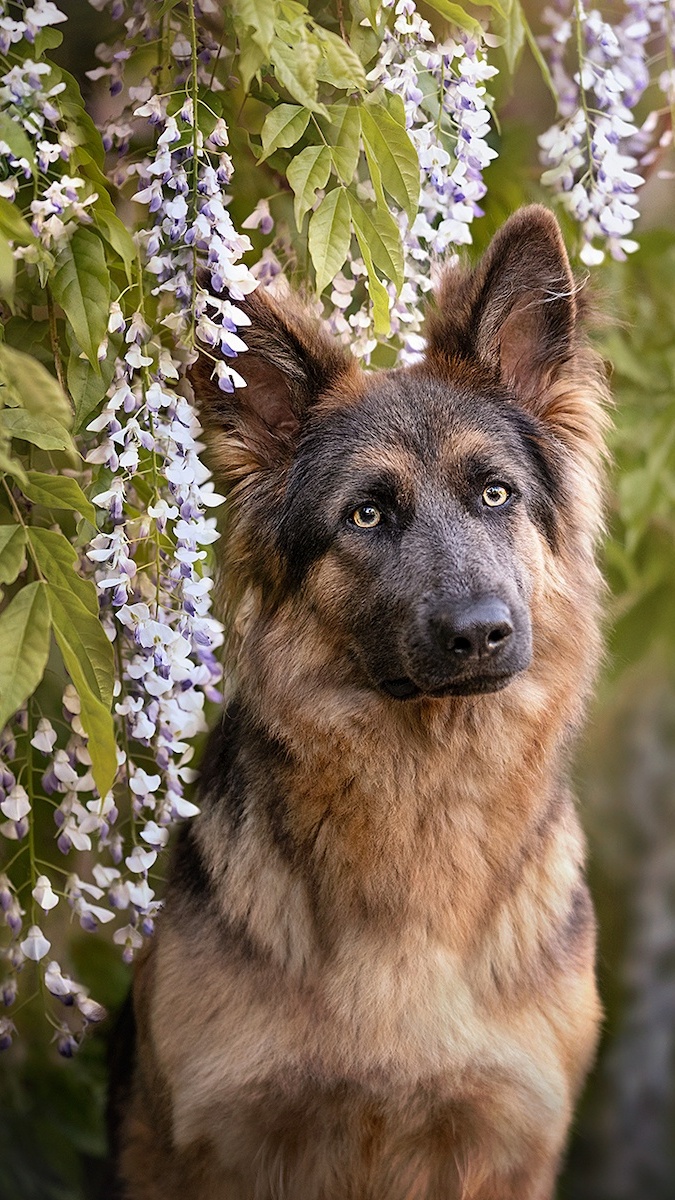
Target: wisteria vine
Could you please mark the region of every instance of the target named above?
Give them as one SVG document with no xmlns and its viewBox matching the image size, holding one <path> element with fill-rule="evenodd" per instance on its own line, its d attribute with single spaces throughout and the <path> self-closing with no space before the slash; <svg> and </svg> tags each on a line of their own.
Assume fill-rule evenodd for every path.
<svg viewBox="0 0 675 1200">
<path fill-rule="evenodd" d="M 128 963 L 152 931 L 161 903 L 161 859 L 174 824 L 198 813 L 193 796 L 195 740 L 206 730 L 208 705 L 220 703 L 224 632 L 212 611 L 211 549 L 219 537 L 215 514 L 223 502 L 202 459 L 201 429 L 188 378 L 198 351 L 211 361 L 214 380 L 225 393 L 245 385 L 235 360 L 246 351 L 246 317 L 239 305 L 255 286 L 282 286 L 294 243 L 330 195 L 337 214 L 390 208 L 400 240 L 401 278 L 397 281 L 369 257 L 349 220 L 323 302 L 332 330 L 367 364 L 392 347 L 399 362 L 414 362 L 423 350 L 422 309 L 438 263 L 470 244 L 498 146 L 488 87 L 497 70 L 488 53 L 501 40 L 470 17 L 441 41 L 410 0 L 385 0 L 363 20 L 363 64 L 336 32 L 323 88 L 272 74 L 270 49 L 237 2 L 220 32 L 211 0 L 160 7 L 137 0 L 90 0 L 112 17 L 120 37 L 99 47 L 89 82 L 106 95 L 96 133 L 74 81 L 46 57 L 68 22 L 53 0 L 0 5 L 0 279 L 7 317 L 19 293 L 25 306 L 0 349 L 0 369 L 10 401 L 0 412 L 0 582 L 8 587 L 0 622 L 30 617 L 43 667 L 12 708 L 0 740 L 0 834 L 8 849 L 0 865 L 0 912 L 2 917 L 0 1050 L 11 1045 L 22 1006 L 41 1000 L 59 1053 L 70 1058 L 104 1009 L 68 971 L 68 928 L 72 920 L 90 934 L 104 927 Z M 675 90 L 673 1 L 627 0 L 618 21 L 576 0 L 561 0 L 543 13 L 547 32 L 540 37 L 557 97 L 559 120 L 540 136 L 544 179 L 580 227 L 580 260 L 588 266 L 632 252 L 642 179 L 670 148 Z M 336 146 L 354 162 L 353 178 L 346 180 L 324 129 L 337 94 L 343 111 L 378 102 L 381 120 L 395 124 L 401 157 L 419 172 L 417 211 L 411 214 L 369 156 L 364 142 Z M 269 125 L 248 130 L 246 151 L 271 160 L 269 193 L 248 206 L 238 231 L 229 212 L 234 177 L 229 135 L 245 153 L 232 117 L 246 104 L 247 87 L 257 102 L 288 109 L 272 141 Z M 31 305 L 44 310 L 37 363 L 53 360 L 55 378 L 75 411 L 54 416 L 11 393 L 11 370 L 26 370 Z M 279 18 L 272 35 L 284 43 L 311 38 L 320 55 L 327 36 L 298 4 L 293 26 Z M 68 584 L 86 636 L 76 646 L 58 613 Z M 84 307 L 71 309 L 67 283 L 85 262 L 92 278 Z M 283 174 L 294 180 L 298 229 L 272 215 L 288 197 Z M 299 184 L 290 167 L 303 152 L 314 170 Z M 390 330 L 382 336 L 374 314 L 379 290 Z M 47 666 L 52 629 L 63 662 Z M 90 631 L 94 614 L 106 633 L 102 645 Z M 286 93 L 270 102 L 269 78 Z M 241 48 L 248 38 L 253 67 L 243 62 Z M 49 471 L 63 480 L 50 491 Z"/>
</svg>

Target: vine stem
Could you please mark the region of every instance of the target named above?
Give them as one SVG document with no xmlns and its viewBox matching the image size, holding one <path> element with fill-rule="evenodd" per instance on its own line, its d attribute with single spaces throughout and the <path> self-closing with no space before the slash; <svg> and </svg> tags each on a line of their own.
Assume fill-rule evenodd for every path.
<svg viewBox="0 0 675 1200">
<path fill-rule="evenodd" d="M 127 798 L 129 809 L 132 843 L 135 847 L 138 843 L 138 838 L 134 808 L 134 796 L 130 787 L 129 767 L 130 763 L 130 750 L 126 722 L 126 717 L 123 713 L 120 724 L 123 749 L 125 754 L 125 773 Z M 114 642 L 113 647 L 119 680 L 123 681 L 123 664 L 119 633 Z"/>
<path fill-rule="evenodd" d="M 586 15 L 583 6 L 583 0 L 574 0 L 577 54 L 579 73 L 579 92 L 582 109 L 584 113 L 587 150 L 588 158 L 588 176 L 594 180 L 592 146 L 592 142 L 590 130 L 590 115 L 586 92 L 583 82 L 583 71 L 585 60 L 583 45 L 582 18 Z"/>
<path fill-rule="evenodd" d="M 68 389 L 66 377 L 64 372 L 57 326 L 54 303 L 49 286 L 46 290 L 50 344 L 54 358 L 55 367 L 58 381 L 61 388 L 68 398 L 74 411 L 74 405 Z"/>
<path fill-rule="evenodd" d="M 192 100 L 192 147 L 193 169 L 193 188 L 192 205 L 196 217 L 199 149 L 198 108 L 199 104 L 198 79 L 198 56 L 197 27 L 194 0 L 188 0 L 188 11 L 190 35 L 191 64 L 190 92 Z M 197 249 L 193 242 L 192 253 L 192 297 L 190 319 L 190 345 L 194 347 L 195 341 L 195 317 L 197 290 Z"/>
</svg>

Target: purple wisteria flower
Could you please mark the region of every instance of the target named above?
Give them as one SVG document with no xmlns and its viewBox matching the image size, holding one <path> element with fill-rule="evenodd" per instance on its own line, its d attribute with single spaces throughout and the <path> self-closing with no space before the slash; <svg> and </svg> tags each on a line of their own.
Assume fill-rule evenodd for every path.
<svg viewBox="0 0 675 1200">
<path fill-rule="evenodd" d="M 553 79 L 558 91 L 559 121 L 539 138 L 545 170 L 541 180 L 553 189 L 582 228 L 581 261 L 590 266 L 603 262 L 606 252 L 619 261 L 638 247 L 631 233 L 638 216 L 638 189 L 644 181 L 639 165 L 655 123 L 648 119 L 640 131 L 635 124 L 634 110 L 649 82 L 649 44 L 655 33 L 665 31 L 666 3 L 626 0 L 624 19 L 612 26 L 598 8 L 587 9 L 582 0 L 571 3 L 560 0 L 543 13 L 551 32 L 540 41 L 549 58 Z"/>
<path fill-rule="evenodd" d="M 487 62 L 483 45 L 467 36 L 433 46 L 434 36 L 427 21 L 420 16 L 412 0 L 388 0 L 382 7 L 395 9 L 393 28 L 385 31 L 377 64 L 368 75 L 369 81 L 402 98 L 407 131 L 419 157 L 421 186 L 418 215 L 410 227 L 404 213 L 397 216 L 403 232 L 404 284 L 397 298 L 393 284 L 388 284 L 391 326 L 401 345 L 400 360 L 412 363 L 420 358 L 424 345 L 420 332 L 423 320 L 422 301 L 433 285 L 432 266 L 453 247 L 471 244 L 471 223 L 483 213 L 479 203 L 487 191 L 482 172 L 498 154 L 487 142 L 491 121 L 485 85 L 498 71 Z M 357 257 L 337 276 L 331 297 L 333 308 L 330 321 L 337 334 L 350 343 L 356 353 L 367 360 L 377 344 L 369 315 L 362 310 L 347 313 L 357 281 L 365 275 L 365 265 Z"/>
</svg>

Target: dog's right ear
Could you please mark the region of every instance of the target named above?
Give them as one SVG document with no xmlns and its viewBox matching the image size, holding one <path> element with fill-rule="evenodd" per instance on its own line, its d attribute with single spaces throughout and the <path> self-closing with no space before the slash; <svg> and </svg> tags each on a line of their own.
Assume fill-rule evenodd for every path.
<svg viewBox="0 0 675 1200">
<path fill-rule="evenodd" d="M 251 322 L 239 331 L 248 348 L 229 363 L 246 381 L 246 387 L 235 388 L 232 393 L 222 391 L 213 375 L 213 360 L 203 353 L 190 372 L 201 418 L 206 430 L 216 469 L 233 483 L 259 472 L 284 466 L 290 459 L 305 418 L 312 405 L 336 383 L 340 376 L 353 372 L 357 368 L 353 356 L 331 339 L 326 330 L 290 298 L 279 303 L 259 288 L 236 305 Z"/>
</svg>

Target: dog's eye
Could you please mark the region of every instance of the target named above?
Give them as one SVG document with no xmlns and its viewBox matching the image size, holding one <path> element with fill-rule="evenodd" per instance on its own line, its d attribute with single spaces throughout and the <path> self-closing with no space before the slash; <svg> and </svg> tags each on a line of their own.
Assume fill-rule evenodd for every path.
<svg viewBox="0 0 675 1200">
<path fill-rule="evenodd" d="M 358 527 L 362 529 L 371 529 L 379 525 L 381 518 L 381 514 L 378 508 L 370 504 L 365 504 L 358 507 L 351 515 L 352 522 Z"/>
<path fill-rule="evenodd" d="M 495 482 L 487 485 L 482 494 L 483 502 L 489 507 L 495 508 L 503 505 L 508 501 L 512 494 L 510 489 L 502 483 Z"/>
</svg>

